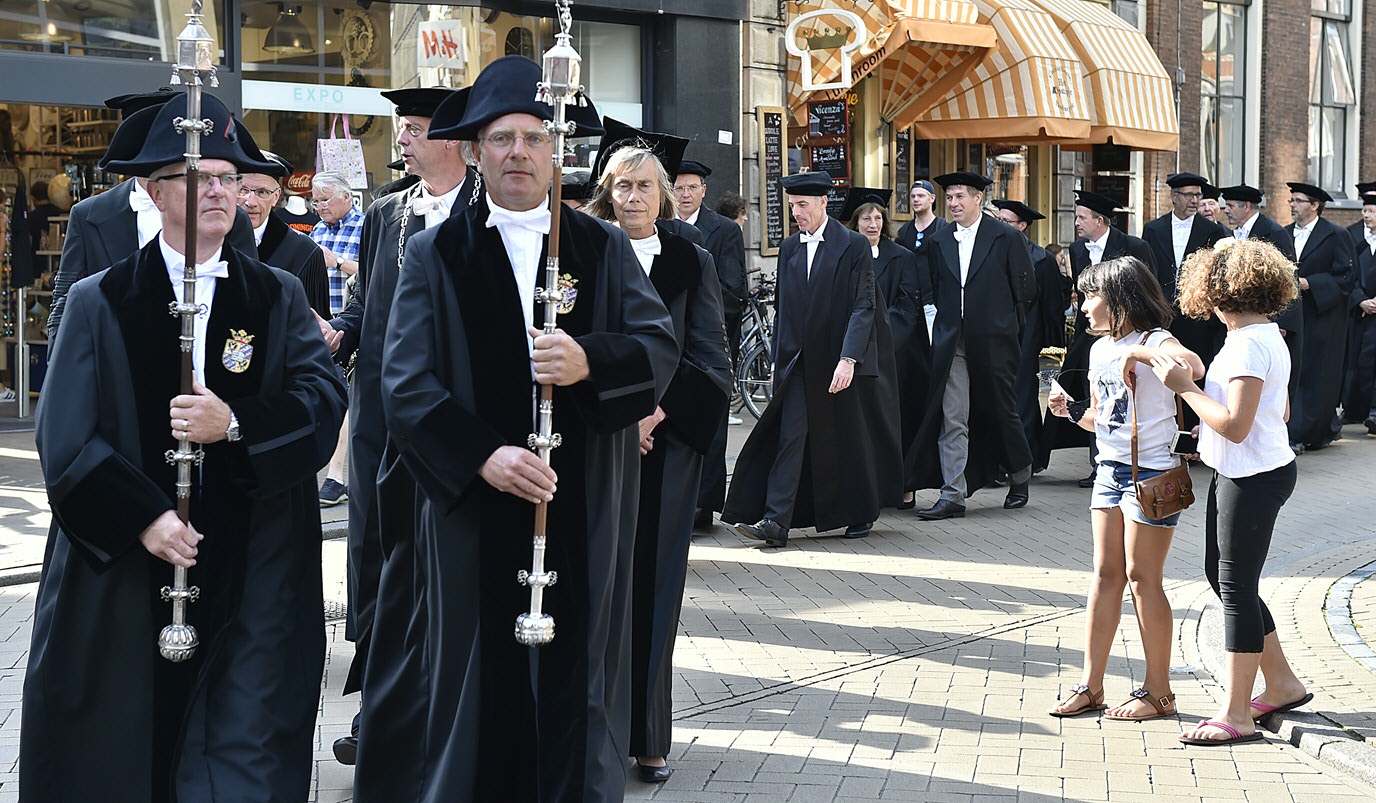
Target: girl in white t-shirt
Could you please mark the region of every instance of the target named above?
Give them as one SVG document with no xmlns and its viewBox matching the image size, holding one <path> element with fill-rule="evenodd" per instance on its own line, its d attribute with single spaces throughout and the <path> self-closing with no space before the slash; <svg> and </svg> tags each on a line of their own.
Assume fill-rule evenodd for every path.
<svg viewBox="0 0 1376 803">
<path fill-rule="evenodd" d="M 1081 683 L 1047 713 L 1058 718 L 1105 710 L 1103 677 L 1120 621 L 1122 596 L 1129 579 L 1143 642 L 1146 670 L 1143 684 L 1128 700 L 1104 714 L 1107 719 L 1136 721 L 1176 715 L 1175 697 L 1170 688 L 1169 667 L 1172 639 L 1172 610 L 1162 585 L 1165 561 L 1180 514 L 1159 521 L 1146 517 L 1136 498 L 1131 465 L 1131 416 L 1135 402 L 1138 426 L 1139 480 L 1154 477 L 1177 464 L 1170 447 L 1176 430 L 1176 396 L 1154 376 L 1149 363 L 1158 357 L 1181 361 L 1202 378 L 1203 363 L 1166 330 L 1174 313 L 1151 269 L 1133 257 L 1121 257 L 1087 267 L 1076 282 L 1091 333 L 1104 335 L 1091 347 L 1089 365 L 1091 400 L 1074 403 L 1057 387 L 1049 399 L 1051 412 L 1095 433 L 1098 447 L 1096 474 L 1090 505 L 1094 545 L 1094 573 L 1088 598 L 1087 642 Z"/>
<path fill-rule="evenodd" d="M 1265 241 L 1228 239 L 1194 254 L 1184 263 L 1179 283 L 1179 301 L 1182 312 L 1200 320 L 1215 314 L 1227 327 L 1226 341 L 1209 367 L 1204 391 L 1191 381 L 1185 365 L 1164 355 L 1153 360 L 1154 373 L 1196 411 L 1201 421 L 1200 452 L 1202 460 L 1216 471 L 1208 493 L 1204 571 L 1223 606 L 1227 660 L 1225 682 L 1228 693 L 1216 718 L 1202 721 L 1179 739 L 1186 744 L 1207 746 L 1261 740 L 1255 721 L 1271 713 L 1297 708 L 1313 699 L 1284 658 L 1273 618 L 1258 595 L 1258 585 L 1279 511 L 1294 489 L 1297 477 L 1294 455 L 1289 447 L 1286 425 L 1289 415 L 1287 387 L 1291 369 L 1289 353 L 1277 326 L 1271 319 L 1296 299 L 1295 265 Z M 1265 678 L 1265 691 L 1255 699 L 1249 699 L 1259 666 Z"/>
</svg>

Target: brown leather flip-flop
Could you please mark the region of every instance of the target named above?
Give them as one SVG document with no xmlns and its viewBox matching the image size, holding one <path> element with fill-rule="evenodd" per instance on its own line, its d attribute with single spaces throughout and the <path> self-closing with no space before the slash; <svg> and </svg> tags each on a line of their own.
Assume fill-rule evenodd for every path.
<svg viewBox="0 0 1376 803">
<path fill-rule="evenodd" d="M 1151 705 L 1156 713 L 1139 716 L 1120 716 L 1109 714 L 1104 715 L 1105 719 L 1120 721 L 1143 721 L 1173 716 L 1177 713 L 1174 706 L 1176 696 L 1172 693 L 1159 697 L 1151 693 L 1145 688 L 1140 688 L 1131 693 L 1130 698 L 1121 705 L 1126 705 L 1134 700 L 1142 700 Z"/>
<path fill-rule="evenodd" d="M 1053 708 L 1047 711 L 1048 715 L 1059 718 L 1071 718 L 1087 713 L 1102 711 L 1106 709 L 1104 692 L 1102 689 L 1096 693 L 1092 692 L 1086 684 L 1080 684 L 1071 688 L 1071 693 L 1067 700 L 1082 694 L 1086 699 L 1086 704 L 1078 708 L 1064 711 Z"/>
</svg>

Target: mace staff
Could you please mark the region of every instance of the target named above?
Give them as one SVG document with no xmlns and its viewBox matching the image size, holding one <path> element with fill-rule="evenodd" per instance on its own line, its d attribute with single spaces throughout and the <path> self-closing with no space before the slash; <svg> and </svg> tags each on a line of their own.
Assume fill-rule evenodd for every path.
<svg viewBox="0 0 1376 803">
<path fill-rule="evenodd" d="M 171 83 L 186 85 L 186 116 L 176 118 L 172 124 L 185 136 L 186 230 L 182 301 L 170 304 L 169 312 L 180 317 L 181 391 L 182 395 L 193 395 L 195 318 L 203 312 L 196 298 L 197 229 L 200 174 L 201 137 L 211 126 L 211 121 L 201 119 L 201 99 L 203 80 L 217 87 L 214 41 L 202 22 L 203 0 L 193 0 L 186 27 L 177 37 L 177 59 Z M 172 622 L 161 631 L 158 641 L 160 654 L 168 660 L 181 663 L 193 656 L 200 642 L 194 627 L 185 622 L 186 604 L 199 598 L 199 588 L 189 585 L 187 568 L 176 565 L 172 585 L 161 588 L 162 599 L 172 603 Z M 178 437 L 178 448 L 166 452 L 166 459 L 177 466 L 176 494 L 178 515 L 183 524 L 190 525 L 190 502 L 193 466 L 200 466 L 204 456 L 203 450 L 192 447 L 187 434 L 183 431 Z"/>
<path fill-rule="evenodd" d="M 563 154 L 566 138 L 574 133 L 576 124 L 566 118 L 569 105 L 586 105 L 581 83 L 581 57 L 572 46 L 570 32 L 572 20 L 569 0 L 556 0 L 560 30 L 552 47 L 544 54 L 542 79 L 537 89 L 536 100 L 552 105 L 553 119 L 545 123 L 546 130 L 552 135 L 553 176 L 550 203 L 551 219 L 543 287 L 537 288 L 535 297 L 544 303 L 543 333 L 556 333 L 558 308 L 565 298 L 559 279 L 559 243 Z M 554 638 L 554 619 L 542 610 L 544 588 L 557 582 L 557 573 L 545 569 L 549 503 L 543 500 L 537 504 L 534 523 L 532 569 L 518 572 L 518 582 L 531 588 L 531 611 L 518 615 L 514 636 L 520 644 L 534 647 L 548 643 Z M 551 451 L 561 444 L 561 436 L 553 432 L 553 385 L 540 385 L 537 412 L 537 432 L 529 437 L 527 443 L 548 467 L 551 462 Z"/>
</svg>

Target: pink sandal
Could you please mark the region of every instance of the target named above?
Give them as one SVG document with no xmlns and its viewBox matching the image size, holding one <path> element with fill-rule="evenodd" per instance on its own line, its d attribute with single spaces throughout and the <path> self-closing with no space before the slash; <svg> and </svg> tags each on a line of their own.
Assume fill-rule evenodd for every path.
<svg viewBox="0 0 1376 803">
<path fill-rule="evenodd" d="M 1203 720 L 1195 727 L 1213 726 L 1226 732 L 1230 738 L 1223 740 L 1189 737 L 1183 734 L 1179 737 L 1179 741 L 1183 744 L 1195 746 L 1222 746 L 1264 740 L 1264 735 L 1258 731 L 1245 735 L 1228 724 L 1213 720 Z"/>
<path fill-rule="evenodd" d="M 1258 721 L 1274 713 L 1281 713 L 1293 710 L 1303 706 L 1312 701 L 1315 696 L 1311 693 L 1306 693 L 1303 697 L 1293 702 L 1278 706 L 1273 706 L 1260 702 L 1258 698 L 1251 700 L 1251 707 L 1260 712 L 1259 714 L 1254 714 L 1253 719 Z"/>
</svg>

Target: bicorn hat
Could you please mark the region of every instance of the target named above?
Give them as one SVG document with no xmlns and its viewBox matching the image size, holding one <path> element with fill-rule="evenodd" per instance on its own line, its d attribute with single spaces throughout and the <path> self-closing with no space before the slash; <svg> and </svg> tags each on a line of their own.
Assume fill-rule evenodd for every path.
<svg viewBox="0 0 1376 803">
<path fill-rule="evenodd" d="M 528 114 L 543 120 L 553 120 L 553 107 L 536 99 L 536 88 L 542 79 L 542 70 L 539 64 L 523 56 L 511 55 L 493 61 L 481 72 L 471 88 L 462 117 L 451 125 L 437 126 L 433 120 L 428 138 L 475 141 L 484 126 L 508 114 Z M 585 107 L 575 104 L 567 107 L 568 118 L 577 124 L 574 136 L 596 136 L 603 133 L 599 116 L 590 100 Z"/>
<path fill-rule="evenodd" d="M 1045 219 L 1046 216 L 1020 201 L 1005 199 L 996 199 L 991 202 L 998 209 L 1010 211 L 1022 221 L 1030 224 L 1036 221 Z"/>
<path fill-rule="evenodd" d="M 868 203 L 876 203 L 887 211 L 892 195 L 892 190 L 860 187 L 852 187 L 847 190 L 846 200 L 838 219 L 848 222 L 860 207 Z"/>
<path fill-rule="evenodd" d="M 628 146 L 637 146 L 650 149 L 660 161 L 669 176 L 677 176 L 689 139 L 663 133 L 644 131 L 606 116 L 603 120 L 604 132 L 598 147 L 598 153 L 591 173 L 593 182 L 600 182 L 606 166 L 616 151 Z"/>
<path fill-rule="evenodd" d="M 132 155 L 115 152 L 116 141 L 120 139 L 118 129 L 101 163 L 102 170 L 146 178 L 162 167 L 185 161 L 186 136 L 175 128 L 174 119 L 187 116 L 185 93 L 156 107 L 151 107 L 135 114 L 121 125 L 121 129 L 137 121 L 137 128 L 130 127 L 129 135 L 144 133 L 141 149 Z M 229 161 L 241 172 L 271 174 L 280 169 L 277 164 L 266 160 L 258 149 L 247 129 L 239 125 L 224 103 L 210 93 L 202 93 L 200 118 L 210 121 L 210 127 L 202 133 L 200 140 L 200 158 Z"/>
</svg>

